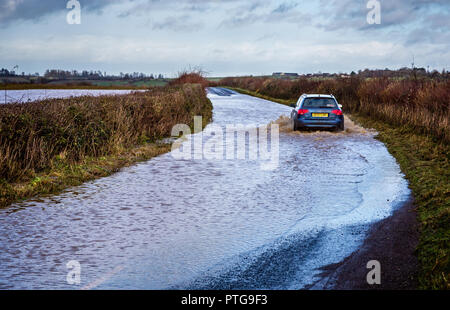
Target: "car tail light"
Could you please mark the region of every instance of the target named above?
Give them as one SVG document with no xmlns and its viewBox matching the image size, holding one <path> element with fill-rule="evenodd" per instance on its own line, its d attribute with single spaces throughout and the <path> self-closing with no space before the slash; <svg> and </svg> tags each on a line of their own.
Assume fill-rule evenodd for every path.
<svg viewBox="0 0 450 310">
<path fill-rule="evenodd" d="M 305 109 L 299 109 L 298 111 L 298 115 L 303 115 L 309 113 L 309 110 Z"/>
<path fill-rule="evenodd" d="M 344 114 L 342 112 L 341 110 L 340 110 L 333 110 L 332 113 L 339 116 Z"/>
</svg>

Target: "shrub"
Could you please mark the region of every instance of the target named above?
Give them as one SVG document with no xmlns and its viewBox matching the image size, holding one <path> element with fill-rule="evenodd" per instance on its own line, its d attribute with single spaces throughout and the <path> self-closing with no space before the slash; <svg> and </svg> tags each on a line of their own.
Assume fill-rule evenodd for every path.
<svg viewBox="0 0 450 310">
<path fill-rule="evenodd" d="M 168 84 L 171 85 L 180 85 L 189 83 L 190 84 L 200 84 L 204 88 L 211 86 L 211 82 L 207 80 L 204 76 L 204 75 L 203 71 L 199 70 L 194 70 L 196 71 L 184 71 L 179 73 L 177 78 L 173 80 Z"/>
</svg>

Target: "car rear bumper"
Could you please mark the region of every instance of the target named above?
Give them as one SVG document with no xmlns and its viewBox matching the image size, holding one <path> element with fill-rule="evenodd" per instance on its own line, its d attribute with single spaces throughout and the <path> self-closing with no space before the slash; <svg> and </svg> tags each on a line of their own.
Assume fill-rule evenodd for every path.
<svg viewBox="0 0 450 310">
<path fill-rule="evenodd" d="M 341 127 L 344 121 L 343 117 L 338 117 L 334 119 L 319 120 L 321 119 L 302 119 L 302 118 L 295 120 L 296 124 L 296 127 L 301 128 L 337 128 Z"/>
</svg>

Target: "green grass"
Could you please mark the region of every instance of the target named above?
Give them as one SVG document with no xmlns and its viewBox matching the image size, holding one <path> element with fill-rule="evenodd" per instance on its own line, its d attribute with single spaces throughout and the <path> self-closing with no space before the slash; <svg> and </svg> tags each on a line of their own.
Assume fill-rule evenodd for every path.
<svg viewBox="0 0 450 310">
<path fill-rule="evenodd" d="M 395 126 L 363 116 L 352 114 L 353 119 L 368 128 L 375 128 L 379 133 L 376 138 L 384 143 L 391 154 L 395 157 L 407 179 L 414 196 L 417 213 L 421 228 L 419 244 L 416 251 L 420 265 L 419 276 L 419 289 L 450 289 L 450 181 L 450 145 L 437 141 L 434 137 L 414 133 L 413 129 L 405 126 Z M 288 106 L 296 101 L 282 100 L 268 97 L 255 92 L 237 88 L 225 87 L 241 93 L 280 103 Z"/>
</svg>

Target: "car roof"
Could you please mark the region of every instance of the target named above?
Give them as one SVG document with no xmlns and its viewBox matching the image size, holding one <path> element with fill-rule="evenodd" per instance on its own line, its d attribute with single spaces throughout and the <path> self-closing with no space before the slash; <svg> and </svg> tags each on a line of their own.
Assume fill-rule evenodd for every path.
<svg viewBox="0 0 450 310">
<path fill-rule="evenodd" d="M 302 97 L 309 98 L 315 98 L 319 97 L 328 98 L 336 98 L 332 95 L 326 94 L 303 94 Z"/>
</svg>

